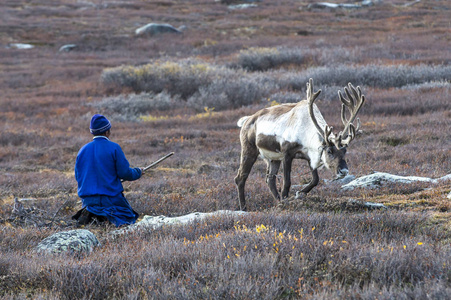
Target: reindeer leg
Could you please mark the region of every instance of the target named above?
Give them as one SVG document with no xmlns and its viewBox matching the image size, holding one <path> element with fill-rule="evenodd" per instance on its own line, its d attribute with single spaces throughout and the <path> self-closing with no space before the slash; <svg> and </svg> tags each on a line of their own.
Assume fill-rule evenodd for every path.
<svg viewBox="0 0 451 300">
<path fill-rule="evenodd" d="M 280 201 L 280 196 L 278 190 L 277 192 L 276 180 L 276 176 L 280 167 L 281 161 L 268 161 L 268 169 L 266 177 L 266 181 L 271 192 L 276 202 Z"/>
<path fill-rule="evenodd" d="M 283 167 L 284 177 L 283 185 L 282 198 L 283 199 L 287 198 L 288 196 L 291 185 L 291 173 L 293 157 L 289 156 L 285 156 L 284 161 Z"/>
<path fill-rule="evenodd" d="M 312 180 L 300 191 L 306 194 L 313 188 L 317 185 L 318 185 L 319 181 L 318 171 L 319 170 L 316 169 L 312 170 Z"/>
<path fill-rule="evenodd" d="M 240 210 L 244 211 L 246 210 L 245 191 L 245 184 L 253 165 L 258 157 L 258 153 L 257 149 L 249 149 L 248 147 L 247 151 L 242 151 L 241 156 L 240 163 L 240 167 L 237 175 L 235 178 L 235 182 L 237 186 L 239 196 Z"/>
</svg>

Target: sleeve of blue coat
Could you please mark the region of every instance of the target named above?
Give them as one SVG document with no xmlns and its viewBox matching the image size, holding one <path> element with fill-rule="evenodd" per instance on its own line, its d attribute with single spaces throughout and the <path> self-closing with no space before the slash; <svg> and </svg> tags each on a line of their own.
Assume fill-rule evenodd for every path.
<svg viewBox="0 0 451 300">
<path fill-rule="evenodd" d="M 140 178 L 142 174 L 142 172 L 140 168 L 130 168 L 130 164 L 129 163 L 125 156 L 125 155 L 120 147 L 118 147 L 116 154 L 116 168 L 118 177 L 123 180 L 132 181 L 136 180 Z"/>
</svg>

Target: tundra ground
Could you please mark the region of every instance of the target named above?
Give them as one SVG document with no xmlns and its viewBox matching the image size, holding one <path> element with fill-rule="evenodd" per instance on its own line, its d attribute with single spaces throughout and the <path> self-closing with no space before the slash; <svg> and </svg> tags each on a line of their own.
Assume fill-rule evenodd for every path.
<svg viewBox="0 0 451 300">
<path fill-rule="evenodd" d="M 445 299 L 451 293 L 450 252 L 450 183 L 387 185 L 379 189 L 343 191 L 327 170 L 320 170 L 321 183 L 303 200 L 275 204 L 265 182 L 265 164 L 260 160 L 254 166 L 246 186 L 249 215 L 237 218 L 214 218 L 180 227 L 165 227 L 149 233 L 130 235 L 112 243 L 103 239 L 112 227 L 88 227 L 103 240 L 102 247 L 85 257 L 62 256 L 43 259 L 32 251 L 36 244 L 51 233 L 75 228 L 70 218 L 80 207 L 73 171 L 76 153 L 91 138 L 88 128 L 91 114 L 103 113 L 113 121 L 112 140 L 120 144 L 133 166 L 144 166 L 171 151 L 176 154 L 136 182 L 125 184 L 126 197 L 141 215 L 179 216 L 196 211 L 235 210 L 239 208 L 234 179 L 239 166 L 239 130 L 235 121 L 266 106 L 303 99 L 308 78 L 314 78 L 315 88 L 324 90 L 317 104 L 330 126 L 341 129 L 337 91 L 350 82 L 361 87 L 368 100 L 359 115 L 363 132 L 350 145 L 347 156 L 350 173 L 358 177 L 375 171 L 437 178 L 451 173 L 450 33 L 449 20 L 450 4 L 445 0 L 424 0 L 410 5 L 405 1 L 375 1 L 375 5 L 356 9 L 317 9 L 307 6 L 314 1 L 262 1 L 247 9 L 230 9 L 225 1 L 70 1 L 10 1 L 2 1 L 0 48 L 0 222 L 0 296 L 6 299 L 26 298 L 67 299 L 155 298 L 164 299 L 215 298 L 398 299 Z M 187 27 L 182 34 L 136 37 L 133 30 L 151 22 Z M 294 161 L 292 195 L 311 178 L 306 161 Z M 12 214 L 14 198 L 20 199 L 34 220 Z M 354 203 L 368 202 L 383 203 L 388 209 L 371 211 Z M 76 44 L 71 52 L 59 51 L 61 45 Z M 16 49 L 18 43 L 33 45 L 33 49 Z"/>
</svg>

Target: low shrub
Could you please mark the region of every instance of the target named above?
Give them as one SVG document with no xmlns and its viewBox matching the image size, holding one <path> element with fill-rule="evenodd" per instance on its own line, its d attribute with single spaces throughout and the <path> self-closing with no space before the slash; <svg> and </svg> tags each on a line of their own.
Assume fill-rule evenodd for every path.
<svg viewBox="0 0 451 300">
<path fill-rule="evenodd" d="M 418 295 L 424 292 L 424 283 L 428 281 L 428 288 L 436 295 L 448 289 L 449 274 L 447 267 L 451 252 L 448 244 L 440 242 L 450 236 L 427 225 L 429 217 L 411 213 L 391 211 L 360 214 L 304 213 L 254 213 L 243 216 L 216 216 L 182 225 L 165 226 L 118 237 L 114 240 L 103 240 L 102 247 L 85 257 L 67 259 L 63 256 L 44 260 L 38 260 L 36 254 L 19 255 L 15 253 L 7 253 L 0 261 L 3 284 L 7 283 L 7 278 L 14 278 L 16 288 L 2 294 L 18 295 L 22 291 L 31 289 L 37 293 L 51 289 L 52 294 L 62 299 L 83 298 L 197 298 L 228 298 L 271 299 L 280 297 L 316 299 L 322 295 L 348 294 L 352 297 L 364 294 L 371 294 L 383 287 L 388 295 L 397 295 L 402 298 L 408 295 Z M 29 235 L 16 230 L 17 239 L 24 241 Z M 35 243 L 35 239 L 22 247 L 27 248 Z M 27 271 L 18 273 L 27 264 Z"/>
<path fill-rule="evenodd" d="M 113 119 L 121 121 L 134 121 L 139 120 L 140 116 L 150 114 L 156 110 L 161 111 L 166 111 L 178 107 L 182 107 L 183 103 L 177 95 L 172 96 L 166 91 L 162 91 L 161 93 L 155 94 L 151 92 L 147 93 L 143 92 L 139 94 L 133 94 L 113 96 L 102 99 L 101 101 L 89 104 L 98 110 L 103 112 Z"/>
<path fill-rule="evenodd" d="M 268 101 L 272 104 L 270 105 L 275 105 L 279 103 L 296 103 L 302 100 L 306 100 L 306 95 L 304 91 L 291 92 L 287 91 L 278 92 L 269 96 Z M 317 90 L 321 89 L 321 93 L 318 99 L 322 100 L 333 101 L 337 101 L 337 108 L 338 106 L 338 91 L 343 91 L 343 87 L 335 85 L 329 86 L 331 85 L 325 85 L 317 86 L 313 87 Z M 363 89 L 364 94 L 366 94 L 366 88 Z"/>
<path fill-rule="evenodd" d="M 275 105 L 285 103 L 296 103 L 305 98 L 305 94 L 304 97 L 301 93 L 287 92 L 278 92 L 271 95 L 267 98 L 267 100 L 271 105 Z"/>
<path fill-rule="evenodd" d="M 201 111 L 206 107 L 213 107 L 217 110 L 222 110 L 247 106 L 256 103 L 269 94 L 269 92 L 275 88 L 274 82 L 265 82 L 264 78 L 249 76 L 231 76 L 222 78 L 216 79 L 209 85 L 205 87 L 201 87 L 198 92 L 188 99 L 188 105 L 196 110 Z"/>
<path fill-rule="evenodd" d="M 122 115 L 124 119 L 132 119 L 138 114 L 147 112 L 153 109 L 164 110 L 172 108 L 176 106 L 183 107 L 182 100 L 186 100 L 188 107 L 201 111 L 207 107 L 219 110 L 229 109 L 252 104 L 260 100 L 276 87 L 274 80 L 265 76 L 255 76 L 239 70 L 233 70 L 204 63 L 195 63 L 191 61 L 184 61 L 180 62 L 169 62 L 163 63 L 159 62 L 139 67 L 122 67 L 105 70 L 102 75 L 102 82 L 106 85 L 118 90 L 129 88 L 142 94 L 107 98 L 93 106 L 106 109 Z M 150 102 L 149 98 L 154 98 Z"/>
<path fill-rule="evenodd" d="M 294 66 L 298 67 L 303 65 L 312 58 L 312 52 L 306 49 L 278 48 L 272 48 L 254 47 L 249 49 L 240 51 L 236 64 L 232 64 L 233 67 L 240 67 L 249 71 L 264 71 L 277 68 L 284 66 L 294 65 Z"/>
<path fill-rule="evenodd" d="M 207 86 L 217 77 L 224 76 L 232 72 L 224 67 L 218 67 L 201 61 L 193 60 L 185 60 L 176 62 L 172 61 L 162 61 L 158 60 L 148 64 L 136 67 L 130 66 L 123 66 L 104 70 L 101 76 L 101 82 L 108 88 L 114 90 L 121 90 L 127 87 L 137 93 L 146 92 L 160 93 L 165 90 L 172 95 L 179 95 L 184 99 L 186 99 L 195 93 L 202 86 Z"/>
<path fill-rule="evenodd" d="M 386 89 L 395 87 L 397 88 L 409 85 L 415 85 L 432 81 L 438 81 L 449 80 L 449 74 L 451 74 L 451 66 L 443 65 L 419 65 L 413 66 L 401 65 L 383 66 L 370 64 L 365 66 L 351 65 L 347 65 L 314 67 L 298 73 L 290 72 L 280 73 L 279 85 L 283 88 L 298 90 L 305 90 L 305 85 L 309 78 L 313 78 L 316 85 L 332 85 L 345 87 L 350 81 L 355 86 L 359 85 Z"/>
<path fill-rule="evenodd" d="M 433 89 L 448 88 L 447 81 L 451 70 L 451 66 L 439 65 L 432 66 L 424 65 L 409 66 L 405 65 L 382 66 L 378 65 L 344 65 L 315 67 L 299 72 L 280 70 L 261 73 L 248 73 L 238 69 L 230 69 L 223 66 L 218 66 L 195 60 L 186 60 L 177 62 L 165 61 L 167 62 L 156 61 L 150 64 L 138 67 L 126 66 L 104 70 L 101 77 L 103 84 L 114 90 L 122 91 L 129 89 L 142 94 L 107 98 L 95 105 L 121 114 L 123 119 L 133 119 L 138 114 L 155 109 L 160 110 L 166 110 L 172 107 L 183 107 L 182 101 L 186 101 L 189 108 L 193 108 L 198 111 L 203 111 L 205 107 L 223 110 L 254 104 L 271 95 L 276 90 L 288 91 L 293 90 L 304 91 L 309 78 L 313 78 L 317 89 L 321 88 L 324 93 L 320 96 L 324 99 L 337 99 L 337 90 L 340 90 L 350 82 L 355 86 L 369 87 L 386 89 L 403 87 L 413 93 L 419 93 Z M 280 52 L 276 49 L 259 48 L 242 55 L 252 62 L 252 56 L 256 53 L 260 56 L 259 60 L 266 61 L 260 51 L 271 57 Z M 294 95 L 279 93 L 274 100 L 279 103 L 291 102 Z M 272 65 L 276 62 L 257 62 L 258 65 Z"/>
</svg>

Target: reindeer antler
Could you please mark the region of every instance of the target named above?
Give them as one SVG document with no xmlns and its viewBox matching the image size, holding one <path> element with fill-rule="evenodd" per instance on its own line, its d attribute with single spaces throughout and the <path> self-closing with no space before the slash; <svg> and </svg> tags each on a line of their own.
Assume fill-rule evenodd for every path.
<svg viewBox="0 0 451 300">
<path fill-rule="evenodd" d="M 350 83 L 344 89 L 347 97 L 345 98 L 339 90 L 338 92 L 340 101 L 342 102 L 341 119 L 344 125 L 344 130 L 339 132 L 338 136 L 334 136 L 332 133 L 332 127 L 326 125 L 324 129 L 320 127 L 314 114 L 313 103 L 322 91 L 318 90 L 315 94 L 313 91 L 313 80 L 311 77 L 307 85 L 307 97 L 309 114 L 314 125 L 324 139 L 327 147 L 332 143 L 338 148 L 346 147 L 355 137 L 360 127 L 360 121 L 357 117 L 357 127 L 353 123 L 365 100 L 365 96 L 363 95 L 359 86 L 356 88 Z M 349 120 L 346 117 L 346 108 L 349 110 L 350 114 Z"/>
<path fill-rule="evenodd" d="M 327 125 L 324 131 L 319 125 L 314 114 L 313 109 L 313 104 L 314 102 L 321 92 L 321 89 L 314 93 L 313 90 L 313 80 L 314 79 L 310 78 L 308 83 L 307 84 L 307 92 L 306 90 L 308 104 L 309 114 L 314 125 L 318 131 L 324 139 L 326 143 L 326 145 L 329 145 L 329 135 L 330 135 L 332 131 L 330 127 L 328 126 Z"/>
<path fill-rule="evenodd" d="M 341 118 L 344 125 L 344 129 L 338 135 L 336 142 L 337 145 L 346 146 L 353 140 L 360 127 L 360 121 L 357 117 L 357 127 L 353 126 L 353 121 L 354 121 L 365 100 L 365 96 L 363 95 L 359 86 L 358 85 L 356 89 L 351 83 L 348 83 L 348 88 L 344 88 L 347 98 L 343 97 L 341 91 L 338 91 L 339 98 L 342 103 Z M 346 106 L 350 113 L 350 117 L 348 120 L 346 117 Z"/>
</svg>

